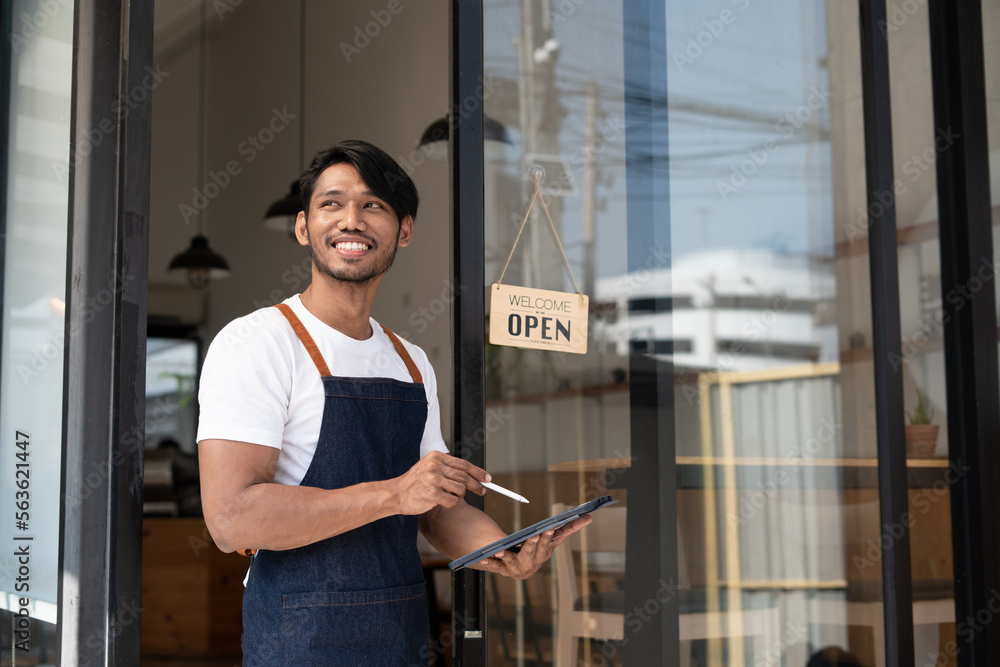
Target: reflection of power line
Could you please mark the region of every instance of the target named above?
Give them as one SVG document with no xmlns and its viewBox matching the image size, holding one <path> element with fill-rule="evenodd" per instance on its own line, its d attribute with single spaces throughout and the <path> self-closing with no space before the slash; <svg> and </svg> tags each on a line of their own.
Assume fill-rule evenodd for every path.
<svg viewBox="0 0 1000 667">
<path fill-rule="evenodd" d="M 762 101 L 772 108 L 760 112 L 766 114 L 770 113 L 776 115 L 802 104 L 801 89 L 789 89 L 769 90 L 756 86 L 741 93 L 741 98 L 749 102 Z M 587 82 L 595 76 L 592 68 L 570 64 L 565 60 L 559 63 L 555 84 L 561 95 L 570 98 L 585 98 L 587 94 Z M 626 81 L 620 77 L 603 75 L 599 78 L 596 93 L 604 109 L 624 105 Z M 517 79 L 516 58 L 486 57 L 485 70 L 500 78 Z M 714 90 L 707 86 L 699 94 L 726 99 L 734 97 L 730 83 L 745 83 L 745 77 L 730 76 L 728 72 L 709 71 L 714 77 L 726 79 L 725 86 Z M 671 86 L 669 95 L 677 100 L 698 98 L 681 92 L 680 86 Z"/>
<path fill-rule="evenodd" d="M 698 93 L 713 95 L 720 98 L 734 98 L 733 85 L 746 84 L 746 76 L 735 76 L 728 72 L 716 71 L 706 67 L 706 71 L 699 80 Z M 781 106 L 796 104 L 800 90 L 787 88 L 771 90 L 756 85 L 752 88 L 740 91 L 740 98 L 751 102 L 760 100 L 770 104 L 777 103 Z M 589 77 L 594 75 L 591 67 L 573 65 L 562 65 L 559 69 L 559 84 L 574 93 L 573 88 L 579 85 Z M 625 79 L 615 75 L 603 77 L 599 92 L 603 98 L 620 99 L 626 83 Z M 668 84 L 670 95 L 684 94 L 690 86 L 672 85 Z M 710 75 L 722 81 L 709 81 L 706 75 Z"/>
<path fill-rule="evenodd" d="M 738 195 L 730 195 L 730 201 L 736 201 L 748 198 L 767 199 L 786 199 L 791 195 L 799 195 L 805 192 L 819 195 L 828 194 L 832 191 L 832 186 L 825 187 L 817 185 L 804 187 L 799 186 L 782 189 L 766 189 L 758 188 L 749 190 L 745 189 L 739 191 Z M 670 194 L 676 199 L 683 197 L 683 201 L 706 200 L 720 202 L 721 199 L 713 183 L 703 183 L 704 188 L 698 189 L 688 188 L 682 189 L 676 189 Z M 637 201 L 649 201 L 654 200 L 650 197 L 637 198 Z M 616 195 L 615 201 L 624 202 L 624 196 Z"/>
<path fill-rule="evenodd" d="M 679 149 L 680 141 L 674 141 L 669 149 L 657 152 L 658 158 L 673 165 L 674 169 L 688 169 L 687 174 L 698 168 L 691 163 L 719 161 L 718 165 L 706 165 L 700 173 L 708 175 L 714 174 L 720 170 L 729 170 L 732 165 L 722 162 L 734 157 L 745 156 L 752 152 L 764 151 L 766 142 L 761 142 L 758 134 L 756 143 L 733 145 L 709 151 L 687 152 Z M 773 150 L 768 154 L 781 162 L 768 161 L 774 166 L 787 162 L 791 159 L 797 161 L 802 157 L 796 153 L 781 155 L 780 149 L 786 147 L 805 146 L 811 148 L 818 144 L 830 144 L 827 136 L 818 137 L 807 125 L 803 125 L 796 133 L 787 137 L 773 134 L 764 136 L 774 141 L 778 150 Z M 604 167 L 625 166 L 624 145 L 610 142 L 605 144 L 598 162 Z M 575 133 L 564 133 L 561 138 L 564 145 L 588 146 L 587 136 L 578 139 Z M 790 172 L 781 172 L 770 169 L 766 170 L 773 175 L 779 173 L 783 176 L 802 176 L 797 168 Z M 826 176 L 830 173 L 822 167 L 827 164 L 823 162 L 819 164 L 820 176 Z M 704 141 L 690 141 L 700 147 Z"/>
<path fill-rule="evenodd" d="M 789 122 L 788 116 L 792 116 L 806 106 L 803 102 L 780 109 L 764 109 L 746 106 L 723 104 L 710 100 L 674 95 L 659 98 L 651 96 L 644 90 L 632 95 L 626 90 L 624 102 L 636 104 L 652 109 L 654 114 L 674 123 L 682 119 L 686 120 L 711 118 L 737 122 L 745 127 L 773 130 L 784 121 Z M 585 100 L 593 96 L 600 102 L 622 101 L 621 90 L 604 87 L 597 85 L 590 87 L 586 80 L 582 80 L 579 86 L 559 85 L 555 92 L 561 97 L 571 98 L 576 96 Z M 824 107 L 820 106 L 810 110 L 810 118 L 790 125 L 796 130 L 818 132 L 821 139 L 829 139 L 828 119 Z M 500 85 L 515 85 L 515 81 L 501 81 Z"/>
<path fill-rule="evenodd" d="M 749 146 L 743 146 L 724 149 L 720 149 L 716 151 L 696 153 L 688 153 L 672 152 L 670 158 L 672 162 L 699 161 L 731 157 L 737 155 L 745 155 L 752 151 L 760 151 L 764 149 L 761 144 L 756 144 Z M 819 143 L 813 138 L 805 136 L 795 138 L 780 142 L 779 147 Z M 777 154 L 776 150 L 773 154 Z"/>
</svg>

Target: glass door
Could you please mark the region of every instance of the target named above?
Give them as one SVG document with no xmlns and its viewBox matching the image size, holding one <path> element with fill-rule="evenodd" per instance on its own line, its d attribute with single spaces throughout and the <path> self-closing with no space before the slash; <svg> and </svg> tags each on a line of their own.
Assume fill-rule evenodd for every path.
<svg viewBox="0 0 1000 667">
<path fill-rule="evenodd" d="M 536 175 L 556 232 L 535 206 L 507 269 L 504 283 L 574 293 L 577 282 L 590 299 L 588 349 L 582 356 L 486 344 L 486 467 L 500 483 L 530 498 L 526 507 L 487 494 L 487 510 L 506 530 L 516 530 L 556 510 L 608 493 L 620 500 L 536 576 L 522 583 L 487 576 L 488 659 L 491 664 L 616 665 L 803 665 L 813 659 L 872 666 L 886 664 L 882 556 L 898 537 L 881 525 L 876 427 L 874 336 L 868 249 L 869 210 L 858 5 L 838 2 L 751 3 L 747 0 L 666 3 L 484 2 L 483 72 L 493 91 L 484 101 L 485 117 L 503 126 L 510 141 L 485 152 L 484 282 L 488 289 L 503 269 L 535 191 Z M 908 466 L 914 500 L 947 472 L 947 460 L 928 458 Z M 919 557 L 947 579 L 951 551 L 947 540 L 921 540 Z M 949 639 L 949 619 L 934 617 L 920 647 L 930 653 Z M 947 520 L 947 503 L 940 503 L 925 526 Z M 565 269 L 556 236 L 565 250 L 573 273 Z"/>
<path fill-rule="evenodd" d="M 143 398 L 149 162 L 149 99 L 163 74 L 151 68 L 152 3 L 124 3 L 117 0 L 4 0 L 0 6 L 0 129 L 0 193 L 0 299 L 0 505 L 5 511 L 0 527 L 0 633 L 4 646 L 4 665 L 137 665 L 139 640 Z"/>
<path fill-rule="evenodd" d="M 2 76 L 3 134 L 2 176 L 3 202 L 0 262 L 2 269 L 2 341 L 0 351 L 0 503 L 5 509 L 0 526 L 0 636 L 5 649 L 4 664 L 55 664 L 59 644 L 57 631 L 61 504 L 58 492 L 62 470 L 62 443 L 68 213 L 74 2 L 4 1 Z"/>
</svg>

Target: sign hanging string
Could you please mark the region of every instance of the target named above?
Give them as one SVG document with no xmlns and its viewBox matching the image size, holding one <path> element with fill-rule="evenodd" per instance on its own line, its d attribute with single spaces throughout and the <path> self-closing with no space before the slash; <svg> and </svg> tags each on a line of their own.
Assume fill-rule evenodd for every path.
<svg viewBox="0 0 1000 667">
<path fill-rule="evenodd" d="M 537 172 L 535 174 L 535 190 L 507 260 L 499 278 L 497 284 L 502 284 L 502 280 L 511 260 L 521 235 L 530 215 L 536 199 L 540 200 L 551 230 L 557 243 L 578 294 L 583 295 L 575 277 L 572 267 L 565 252 L 559 236 L 540 190 L 541 174 Z"/>
</svg>

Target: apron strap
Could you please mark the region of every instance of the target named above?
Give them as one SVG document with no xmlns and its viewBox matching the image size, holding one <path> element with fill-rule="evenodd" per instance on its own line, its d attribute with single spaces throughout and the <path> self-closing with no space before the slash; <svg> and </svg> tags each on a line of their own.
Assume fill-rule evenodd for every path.
<svg viewBox="0 0 1000 667">
<path fill-rule="evenodd" d="M 288 304 L 284 303 L 276 304 L 275 305 L 288 321 L 296 334 L 305 347 L 310 356 L 322 377 L 329 377 L 331 374 L 315 342 L 300 320 Z"/>
<path fill-rule="evenodd" d="M 411 357 L 398 337 L 393 332 L 383 325 L 379 324 L 390 340 L 407 367 L 412 379 L 415 384 L 422 384 L 422 376 Z"/>
<path fill-rule="evenodd" d="M 289 305 L 285 303 L 274 304 L 288 321 L 296 334 L 306 349 L 322 377 L 327 377 L 331 375 L 328 367 L 314 340 Z M 422 385 L 422 376 L 411 357 L 398 337 L 384 325 L 380 325 L 390 340 L 406 366 L 414 383 Z"/>
</svg>

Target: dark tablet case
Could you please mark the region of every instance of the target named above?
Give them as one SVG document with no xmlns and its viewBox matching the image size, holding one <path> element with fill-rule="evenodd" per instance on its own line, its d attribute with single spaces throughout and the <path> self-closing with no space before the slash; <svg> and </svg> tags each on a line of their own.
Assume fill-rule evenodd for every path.
<svg viewBox="0 0 1000 667">
<path fill-rule="evenodd" d="M 527 540 L 546 531 L 556 529 L 570 522 L 579 517 L 616 502 L 610 495 L 605 495 L 543 520 L 497 541 L 476 550 L 449 563 L 449 569 L 456 571 L 479 562 L 501 551 L 510 550 L 515 550 Z"/>
</svg>

